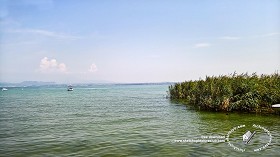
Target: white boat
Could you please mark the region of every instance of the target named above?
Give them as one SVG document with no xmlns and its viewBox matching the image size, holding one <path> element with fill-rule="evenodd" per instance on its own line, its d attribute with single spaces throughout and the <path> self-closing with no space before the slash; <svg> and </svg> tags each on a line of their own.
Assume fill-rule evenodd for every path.
<svg viewBox="0 0 280 157">
<path fill-rule="evenodd" d="M 275 104 L 271 106 L 274 108 L 280 108 L 280 104 Z"/>
<path fill-rule="evenodd" d="M 7 91 L 9 89 L 6 88 L 2 88 L 2 91 Z"/>
<path fill-rule="evenodd" d="M 273 111 L 274 110 L 280 114 L 280 104 L 275 104 L 273 105 L 272 106 Z"/>
<path fill-rule="evenodd" d="M 73 91 L 73 87 L 70 85 L 69 84 L 67 91 Z"/>
</svg>

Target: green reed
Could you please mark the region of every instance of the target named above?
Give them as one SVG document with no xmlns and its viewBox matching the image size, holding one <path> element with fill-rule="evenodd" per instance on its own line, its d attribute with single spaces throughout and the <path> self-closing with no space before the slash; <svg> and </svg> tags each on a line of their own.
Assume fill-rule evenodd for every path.
<svg viewBox="0 0 280 157">
<path fill-rule="evenodd" d="M 238 111 L 261 112 L 265 110 L 269 112 L 275 112 L 270 108 L 274 104 L 280 103 L 280 75 L 276 73 L 269 75 L 258 75 L 255 73 L 251 74 L 245 73 L 240 74 L 234 73 L 229 75 L 213 76 L 212 77 L 206 76 L 205 80 L 188 81 L 176 84 L 169 86 L 169 92 L 171 100 L 181 100 L 186 103 L 194 106 L 200 109 L 204 110 L 227 111 Z"/>
</svg>

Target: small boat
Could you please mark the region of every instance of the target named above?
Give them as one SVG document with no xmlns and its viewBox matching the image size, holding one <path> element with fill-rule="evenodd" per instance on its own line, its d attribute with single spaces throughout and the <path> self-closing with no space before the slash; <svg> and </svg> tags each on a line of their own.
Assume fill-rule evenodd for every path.
<svg viewBox="0 0 280 157">
<path fill-rule="evenodd" d="M 69 84 L 67 91 L 73 91 L 73 87 L 70 85 Z"/>
<path fill-rule="evenodd" d="M 274 110 L 280 114 L 280 104 L 275 104 L 273 105 L 272 106 L 273 111 Z"/>
<path fill-rule="evenodd" d="M 274 108 L 280 108 L 280 104 L 275 104 L 271 106 Z"/>
<path fill-rule="evenodd" d="M 2 88 L 2 91 L 7 91 L 9 89 L 6 88 Z"/>
</svg>

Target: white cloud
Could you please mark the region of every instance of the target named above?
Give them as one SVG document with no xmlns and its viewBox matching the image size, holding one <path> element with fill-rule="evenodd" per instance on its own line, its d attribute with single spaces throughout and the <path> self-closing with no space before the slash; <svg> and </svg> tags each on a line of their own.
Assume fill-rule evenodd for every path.
<svg viewBox="0 0 280 157">
<path fill-rule="evenodd" d="M 66 65 L 64 63 L 60 63 L 58 66 L 58 69 L 61 71 L 66 72 L 67 68 L 66 70 Z"/>
<path fill-rule="evenodd" d="M 280 34 L 279 32 L 271 32 L 273 33 L 269 33 L 258 35 L 249 36 L 245 37 L 247 36 L 242 37 L 234 36 L 224 36 L 219 38 L 219 39 L 228 40 L 238 40 L 242 38 L 248 39 L 257 38 L 261 38 L 268 37 L 279 36 Z"/>
<path fill-rule="evenodd" d="M 47 57 L 43 57 L 45 58 L 41 59 L 40 66 L 40 71 L 43 72 L 66 72 L 67 70 L 66 65 L 63 63 L 59 63 L 55 60 L 57 59 L 51 59 L 50 61 Z"/>
<path fill-rule="evenodd" d="M 22 33 L 31 34 L 43 36 L 47 37 L 56 38 L 64 39 L 68 39 L 73 40 L 81 38 L 77 36 L 68 35 L 61 33 L 54 32 L 45 30 L 37 29 L 14 29 L 12 30 L 8 30 L 9 33 Z"/>
<path fill-rule="evenodd" d="M 91 72 L 96 72 L 98 70 L 96 65 L 94 63 L 92 64 L 91 65 L 88 71 Z"/>
<path fill-rule="evenodd" d="M 221 39 L 230 40 L 236 40 L 240 39 L 240 37 L 232 36 L 223 36 L 225 37 L 221 37 Z"/>
<path fill-rule="evenodd" d="M 273 36 L 280 35 L 280 33 L 276 32 L 272 33 L 268 33 L 261 36 L 266 37 Z"/>
<path fill-rule="evenodd" d="M 209 43 L 197 43 L 197 45 L 196 43 L 194 47 L 197 48 L 210 47 L 212 45 Z"/>
</svg>

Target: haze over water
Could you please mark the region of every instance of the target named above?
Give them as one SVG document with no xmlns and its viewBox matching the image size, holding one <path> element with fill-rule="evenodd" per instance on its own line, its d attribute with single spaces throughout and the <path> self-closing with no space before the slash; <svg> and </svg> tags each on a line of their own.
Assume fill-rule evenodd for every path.
<svg viewBox="0 0 280 157">
<path fill-rule="evenodd" d="M 10 88 L 6 91 L 0 91 L 0 156 L 121 156 L 229 156 L 247 156 L 258 155 L 275 156 L 279 155 L 280 138 L 279 134 L 280 126 L 279 116 L 269 115 L 243 114 L 231 113 L 227 115 L 226 113 L 204 112 L 194 110 L 190 107 L 172 102 L 164 97 L 168 89 L 168 85 L 94 85 L 96 86 L 81 87 L 75 86 L 73 92 L 67 92 L 65 87 L 40 87 Z M 230 140 L 236 147 L 245 148 L 246 152 L 239 152 L 230 147 L 227 142 L 204 142 L 200 143 L 182 142 L 177 142 L 180 140 L 202 139 L 202 137 L 217 136 L 226 136 L 231 129 L 240 125 L 246 125 L 246 128 L 238 129 L 230 135 Z M 264 131 L 252 127 L 253 124 L 259 125 L 269 130 L 272 136 L 271 144 L 263 150 L 259 152 L 254 152 L 253 150 L 265 144 L 269 141 L 269 137 Z M 256 134 L 248 145 L 245 146 L 242 142 L 242 135 L 248 130 L 252 131 L 256 130 Z"/>
</svg>

